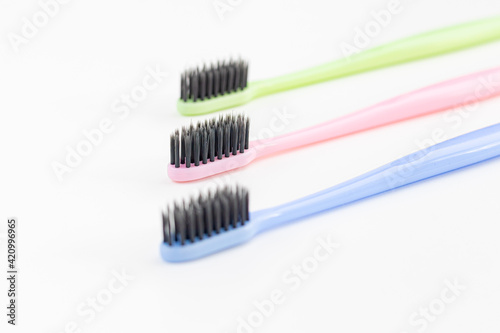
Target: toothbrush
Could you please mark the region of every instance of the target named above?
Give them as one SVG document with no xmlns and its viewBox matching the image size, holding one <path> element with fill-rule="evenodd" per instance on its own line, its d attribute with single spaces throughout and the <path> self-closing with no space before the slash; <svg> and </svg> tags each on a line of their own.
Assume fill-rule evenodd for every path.
<svg viewBox="0 0 500 333">
<path fill-rule="evenodd" d="M 367 71 L 438 55 L 494 41 L 500 38 L 500 16 L 466 23 L 421 34 L 387 44 L 362 52 L 347 59 L 341 59 L 312 68 L 270 79 L 255 82 L 247 83 L 248 73 L 248 63 L 240 60 L 220 63 L 216 66 L 204 66 L 201 70 L 193 69 L 185 71 L 181 76 L 181 97 L 178 101 L 177 108 L 181 114 L 189 116 L 200 115 L 241 105 L 259 97 L 279 92 Z"/>
<path fill-rule="evenodd" d="M 500 67 L 446 81 L 393 98 L 375 105 L 330 121 L 301 130 L 265 140 L 249 142 L 249 118 L 242 116 L 230 116 L 216 118 L 174 132 L 170 138 L 171 161 L 166 171 L 172 180 L 180 182 L 192 181 L 245 166 L 256 159 L 294 148 L 347 135 L 443 110 L 489 98 L 500 94 Z"/>
<path fill-rule="evenodd" d="M 163 213 L 163 242 L 161 246 L 161 254 L 164 260 L 171 262 L 188 261 L 206 256 L 243 243 L 262 232 L 311 215 L 435 176 L 493 158 L 500 156 L 500 123 L 446 141 L 414 153 L 348 181 L 316 193 L 279 206 L 249 213 L 249 198 L 248 191 L 240 187 L 233 188 L 227 187 L 205 196 L 194 198 L 183 206 L 177 205 Z"/>
</svg>

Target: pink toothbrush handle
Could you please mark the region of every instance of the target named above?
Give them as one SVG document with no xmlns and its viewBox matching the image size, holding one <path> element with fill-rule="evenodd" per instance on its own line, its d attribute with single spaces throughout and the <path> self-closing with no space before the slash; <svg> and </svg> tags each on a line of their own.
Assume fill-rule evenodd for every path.
<svg viewBox="0 0 500 333">
<path fill-rule="evenodd" d="M 336 119 L 298 131 L 262 141 L 255 142 L 251 145 L 256 149 L 258 157 L 269 155 L 277 152 L 347 135 L 400 121 L 456 107 L 460 105 L 475 103 L 495 96 L 500 94 L 500 67 L 468 75 L 440 83 L 390 99 L 375 105 Z"/>
</svg>

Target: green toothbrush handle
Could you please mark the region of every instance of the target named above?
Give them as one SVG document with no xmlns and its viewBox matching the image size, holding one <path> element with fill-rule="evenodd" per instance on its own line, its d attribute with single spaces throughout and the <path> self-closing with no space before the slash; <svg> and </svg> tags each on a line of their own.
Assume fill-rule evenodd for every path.
<svg viewBox="0 0 500 333">
<path fill-rule="evenodd" d="M 380 46 L 357 54 L 348 59 L 342 59 L 291 74 L 252 83 L 254 90 L 254 97 L 261 96 L 296 88 L 337 78 L 384 67 L 433 56 L 489 42 L 500 38 L 500 17 L 494 17 L 425 33 Z"/>
</svg>

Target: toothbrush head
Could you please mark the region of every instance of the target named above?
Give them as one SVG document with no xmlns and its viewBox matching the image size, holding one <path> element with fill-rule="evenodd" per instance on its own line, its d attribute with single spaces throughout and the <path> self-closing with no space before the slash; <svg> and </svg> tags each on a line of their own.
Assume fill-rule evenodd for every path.
<svg viewBox="0 0 500 333">
<path fill-rule="evenodd" d="M 178 262 L 196 259 L 245 242 L 253 236 L 253 229 L 249 220 L 249 195 L 246 189 L 239 187 L 227 187 L 193 198 L 187 202 L 177 203 L 162 213 L 163 227 L 163 242 L 161 246 L 161 254 L 163 259 L 169 262 Z"/>
<path fill-rule="evenodd" d="M 248 90 L 248 62 L 241 60 L 235 61 L 231 60 L 227 62 L 223 61 L 209 66 L 205 65 L 201 68 L 194 68 L 186 70 L 181 75 L 181 95 L 177 105 L 179 112 L 184 115 L 198 115 L 214 111 L 228 108 L 245 103 L 251 99 L 251 95 Z"/>
<path fill-rule="evenodd" d="M 250 122 L 248 117 L 241 115 L 227 115 L 190 125 L 174 132 L 170 138 L 170 164 L 168 168 L 168 175 L 172 180 L 181 182 L 199 179 L 243 166 L 251 162 L 255 157 L 255 151 L 249 148 L 249 128 Z"/>
</svg>

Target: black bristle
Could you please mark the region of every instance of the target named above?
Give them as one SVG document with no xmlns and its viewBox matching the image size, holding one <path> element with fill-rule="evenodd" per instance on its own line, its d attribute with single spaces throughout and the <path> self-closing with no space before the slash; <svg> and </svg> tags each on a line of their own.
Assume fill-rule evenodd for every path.
<svg viewBox="0 0 500 333">
<path fill-rule="evenodd" d="M 228 75 L 228 71 L 226 65 L 224 65 L 224 62 L 220 68 L 220 73 L 221 81 L 220 86 L 221 84 L 220 90 L 220 94 L 223 95 L 227 92 L 229 92 L 229 90 L 227 87 Z"/>
<path fill-rule="evenodd" d="M 189 168 L 191 164 L 191 152 L 192 148 L 191 139 L 190 135 L 187 133 L 186 132 L 184 137 L 185 147 L 185 155 L 186 157 L 185 162 L 186 168 Z"/>
<path fill-rule="evenodd" d="M 194 129 L 191 128 L 190 130 L 191 134 L 190 133 L 191 145 L 191 158 L 190 160 L 192 165 L 194 162 L 194 153 L 195 137 L 195 133 Z"/>
<path fill-rule="evenodd" d="M 236 90 L 235 81 L 234 82 L 235 76 L 235 69 L 233 64 L 231 63 L 230 62 L 228 69 L 228 81 L 227 85 L 228 85 L 227 89 L 228 91 L 232 91 Z"/>
<path fill-rule="evenodd" d="M 205 229 L 203 217 L 203 209 L 198 200 L 193 200 L 193 204 L 194 208 L 196 223 L 196 234 L 197 236 L 201 241 L 204 237 L 205 233 Z"/>
<path fill-rule="evenodd" d="M 220 93 L 220 70 L 218 69 L 214 69 L 214 96 L 217 97 Z"/>
<path fill-rule="evenodd" d="M 222 219 L 221 206 L 220 199 L 218 195 L 213 195 L 211 198 L 213 208 L 214 216 L 214 229 L 217 234 L 221 232 L 220 231 L 222 223 Z"/>
<path fill-rule="evenodd" d="M 181 99 L 185 101 L 187 101 L 188 95 L 187 97 L 188 90 L 187 92 L 186 81 L 186 75 L 184 72 L 181 76 Z"/>
<path fill-rule="evenodd" d="M 244 214 L 242 217 L 242 222 L 244 225 L 244 222 L 249 220 L 249 195 L 248 190 L 244 189 L 242 191 L 242 203 L 244 206 L 242 207 L 242 211 Z"/>
<path fill-rule="evenodd" d="M 199 166 L 200 160 L 200 152 L 201 148 L 200 135 L 200 131 L 197 129 L 196 128 L 194 135 L 193 148 L 193 152 L 194 162 L 195 166 Z"/>
<path fill-rule="evenodd" d="M 240 142 L 239 143 L 240 149 L 239 153 L 244 153 L 244 151 L 246 148 L 246 123 L 244 119 L 240 118 L 239 119 L 239 124 L 240 128 L 239 137 Z"/>
<path fill-rule="evenodd" d="M 227 231 L 229 229 L 230 219 L 230 206 L 228 198 L 226 198 L 225 193 L 221 193 L 219 197 L 220 198 L 221 216 L 221 224 L 222 228 Z"/>
<path fill-rule="evenodd" d="M 182 246 L 183 245 L 185 244 L 186 234 L 186 217 L 185 210 L 180 207 L 177 205 L 175 205 L 174 210 L 174 218 L 176 233 L 176 237 L 175 238 L 176 242 L 180 242 Z"/>
<path fill-rule="evenodd" d="M 207 73 L 207 97 L 210 99 L 212 97 L 213 93 L 213 84 L 214 76 L 213 71 L 211 68 Z"/>
<path fill-rule="evenodd" d="M 162 217 L 163 235 L 164 243 L 169 243 L 167 244 L 171 245 L 170 238 L 171 233 L 170 232 L 168 229 L 169 224 L 168 213 L 169 212 L 162 212 Z"/>
<path fill-rule="evenodd" d="M 211 237 L 213 232 L 213 212 L 212 205 L 208 197 L 207 199 L 199 199 L 203 201 L 202 202 L 204 217 L 205 227 L 206 233 L 208 237 Z"/>
<path fill-rule="evenodd" d="M 184 207 L 186 213 L 187 225 L 187 236 L 189 240 L 193 243 L 194 243 L 196 235 L 196 216 L 194 208 L 193 203 L 188 204 L 190 205 Z"/>
<path fill-rule="evenodd" d="M 208 160 L 209 146 L 207 130 L 205 129 L 204 128 L 202 132 L 201 143 L 201 152 L 202 162 L 203 164 L 207 164 Z"/>
<path fill-rule="evenodd" d="M 223 151 L 223 140 L 224 138 L 223 134 L 223 130 L 222 126 L 218 124 L 217 133 L 217 157 L 219 160 L 222 159 Z"/>
<path fill-rule="evenodd" d="M 168 245 L 188 245 L 198 241 L 202 241 L 222 232 L 231 232 L 230 229 L 241 227 L 248 221 L 248 190 L 239 187 L 227 186 L 205 196 L 200 195 L 183 204 L 175 204 L 172 209 L 164 211 L 162 215 L 163 237 L 164 243 Z"/>
<path fill-rule="evenodd" d="M 248 149 L 249 147 L 249 134 L 250 122 L 249 118 L 246 118 L 245 133 L 245 149 Z"/>
<path fill-rule="evenodd" d="M 234 85 L 234 89 L 235 91 L 239 88 L 241 87 L 241 67 L 241 61 L 237 63 L 235 67 L 235 74 Z"/>
<path fill-rule="evenodd" d="M 181 131 L 180 150 L 180 163 L 183 164 L 185 163 L 185 130 L 184 127 Z M 176 132 L 178 132 L 177 130 Z"/>
<path fill-rule="evenodd" d="M 198 97 L 198 87 L 199 77 L 196 71 L 194 71 L 191 73 L 190 80 L 190 97 L 194 100 L 192 101 L 196 101 Z"/>
<path fill-rule="evenodd" d="M 242 70 L 241 81 L 240 85 L 241 89 L 243 89 L 247 87 L 247 83 L 248 67 L 248 63 L 244 62 L 242 62 Z"/>
<path fill-rule="evenodd" d="M 176 230 L 174 224 L 175 226 L 173 215 L 172 215 L 170 210 L 167 209 L 167 210 L 163 212 L 162 217 L 163 221 L 164 241 L 164 242 L 170 244 L 168 245 L 172 245 L 175 241 Z"/>
<path fill-rule="evenodd" d="M 175 136 L 173 133 L 170 137 L 170 163 L 171 165 L 175 165 L 176 164 L 175 155 L 175 151 L 176 147 L 175 142 Z"/>
<path fill-rule="evenodd" d="M 200 86 L 199 85 L 200 93 L 200 98 L 202 101 L 204 100 L 206 96 L 207 86 L 207 73 L 205 69 L 204 69 L 200 72 L 199 73 L 199 78 L 200 78 L 199 82 Z"/>
<path fill-rule="evenodd" d="M 174 135 L 174 152 L 175 166 L 176 168 L 180 167 L 179 148 L 179 133 L 177 130 Z"/>
<path fill-rule="evenodd" d="M 241 115 L 226 115 L 199 122 L 175 131 L 170 137 L 170 163 L 178 169 L 182 164 L 187 168 L 204 164 L 235 155 L 243 153 L 248 147 L 248 133 L 249 121 L 248 117 Z"/>
<path fill-rule="evenodd" d="M 216 153 L 215 148 L 215 142 L 216 138 L 215 133 L 215 128 L 211 127 L 213 128 L 210 128 L 209 139 L 209 156 L 210 162 L 214 162 Z"/>
<path fill-rule="evenodd" d="M 228 123 L 226 123 L 224 127 L 224 155 L 225 157 L 229 157 L 230 156 L 231 148 L 231 125 Z"/>
<path fill-rule="evenodd" d="M 238 191 L 235 191 L 232 195 L 229 191 L 228 196 L 234 195 L 234 200 L 231 200 L 230 203 L 230 213 L 231 219 L 230 217 L 231 223 L 231 225 L 235 228 L 237 227 L 238 219 L 238 209 L 239 195 Z"/>
<path fill-rule="evenodd" d="M 172 245 L 175 240 L 175 234 L 176 232 L 175 225 L 172 214 L 169 211 L 166 212 L 168 219 L 168 221 L 167 230 L 169 234 L 168 237 L 168 244 L 171 245 Z"/>
<path fill-rule="evenodd" d="M 238 137 L 238 125 L 237 123 L 233 121 L 231 125 L 231 143 L 232 153 L 233 155 L 237 155 L 238 149 L 239 148 L 238 145 L 239 142 Z"/>
</svg>

